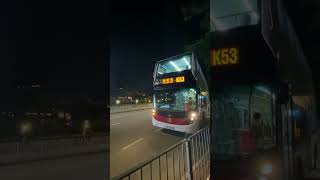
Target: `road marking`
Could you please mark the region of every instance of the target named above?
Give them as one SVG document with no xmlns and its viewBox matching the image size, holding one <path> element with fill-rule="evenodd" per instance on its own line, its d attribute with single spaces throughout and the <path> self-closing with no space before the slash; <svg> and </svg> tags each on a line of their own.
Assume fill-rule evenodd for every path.
<svg viewBox="0 0 320 180">
<path fill-rule="evenodd" d="M 137 143 L 143 140 L 143 138 L 141 138 L 132 143 L 128 145 L 121 149 L 124 150 L 125 150 Z"/>
<path fill-rule="evenodd" d="M 155 130 L 153 130 L 153 132 L 157 132 L 163 129 L 164 128 L 159 128 Z"/>
<path fill-rule="evenodd" d="M 116 125 L 120 125 L 120 123 L 115 123 L 111 124 L 112 126 Z"/>
</svg>

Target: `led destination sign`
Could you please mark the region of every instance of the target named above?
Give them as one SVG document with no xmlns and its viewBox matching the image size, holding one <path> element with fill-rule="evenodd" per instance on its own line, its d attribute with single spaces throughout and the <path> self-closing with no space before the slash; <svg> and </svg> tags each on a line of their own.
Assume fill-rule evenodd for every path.
<svg viewBox="0 0 320 180">
<path fill-rule="evenodd" d="M 175 77 L 160 79 L 160 84 L 168 84 L 181 83 L 185 82 L 185 77 L 183 76 L 178 76 L 180 77 Z"/>
<path fill-rule="evenodd" d="M 239 62 L 239 50 L 236 48 L 223 48 L 219 49 L 212 49 L 211 60 L 211 66 L 220 66 L 231 65 L 238 64 Z"/>
</svg>

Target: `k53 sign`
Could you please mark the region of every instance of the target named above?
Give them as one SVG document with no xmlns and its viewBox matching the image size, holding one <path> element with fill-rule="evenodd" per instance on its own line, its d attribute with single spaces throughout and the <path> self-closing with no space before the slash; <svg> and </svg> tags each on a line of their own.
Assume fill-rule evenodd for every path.
<svg viewBox="0 0 320 180">
<path fill-rule="evenodd" d="M 211 66 L 222 66 L 238 64 L 240 59 L 239 53 L 239 49 L 237 48 L 223 48 L 219 49 L 212 49 L 211 52 Z"/>
</svg>

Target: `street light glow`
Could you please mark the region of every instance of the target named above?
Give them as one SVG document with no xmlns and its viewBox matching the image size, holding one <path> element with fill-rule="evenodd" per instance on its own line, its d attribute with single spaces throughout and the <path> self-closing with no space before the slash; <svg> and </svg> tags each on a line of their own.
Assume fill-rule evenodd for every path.
<svg viewBox="0 0 320 180">
<path fill-rule="evenodd" d="M 32 127 L 30 123 L 29 122 L 25 122 L 21 124 L 20 127 L 20 133 L 24 136 L 31 132 Z"/>
</svg>

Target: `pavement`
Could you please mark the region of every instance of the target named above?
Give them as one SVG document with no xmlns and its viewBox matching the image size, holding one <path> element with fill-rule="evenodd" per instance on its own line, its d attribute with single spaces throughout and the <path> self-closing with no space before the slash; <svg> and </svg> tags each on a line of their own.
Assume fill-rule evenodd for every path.
<svg viewBox="0 0 320 180">
<path fill-rule="evenodd" d="M 104 180 L 108 179 L 107 171 L 108 167 L 108 156 L 107 151 L 103 153 L 98 153 L 90 154 L 79 156 L 74 156 L 62 158 L 54 159 L 47 160 L 37 161 L 26 163 L 3 166 L 0 167 L 0 179 L 3 180 L 65 180 L 69 180 L 73 179 L 78 180 L 88 180 L 92 179 L 97 180 Z"/>
<path fill-rule="evenodd" d="M 306 177 L 304 180 L 319 180 L 320 178 L 320 169 L 318 168 L 313 169 L 309 170 L 308 176 L 307 174 Z"/>
<path fill-rule="evenodd" d="M 151 119 L 152 109 L 145 109 L 143 110 L 126 112 L 114 114 L 110 114 L 110 172 L 111 177 L 118 175 L 122 172 L 134 167 L 139 164 L 148 160 L 149 160 L 157 154 L 162 152 L 168 148 L 179 142 L 185 138 L 187 134 L 176 132 L 170 131 L 158 128 L 152 126 Z"/>
</svg>

